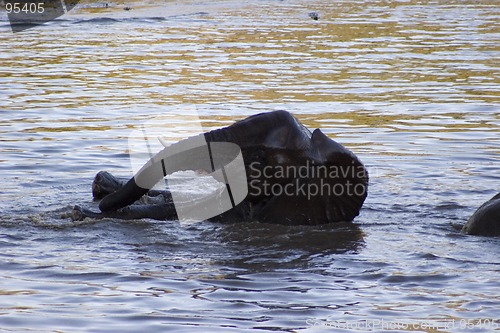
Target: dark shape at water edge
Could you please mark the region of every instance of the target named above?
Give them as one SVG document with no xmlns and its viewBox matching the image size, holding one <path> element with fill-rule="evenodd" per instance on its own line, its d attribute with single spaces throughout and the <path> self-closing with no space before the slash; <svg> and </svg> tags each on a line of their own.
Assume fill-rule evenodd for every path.
<svg viewBox="0 0 500 333">
<path fill-rule="evenodd" d="M 311 19 L 315 20 L 319 20 L 319 14 L 316 12 L 311 12 L 308 14 Z"/>
<path fill-rule="evenodd" d="M 469 219 L 462 229 L 463 233 L 472 235 L 489 236 L 500 236 L 500 193 L 499 193 L 479 207 L 473 215 Z"/>
</svg>

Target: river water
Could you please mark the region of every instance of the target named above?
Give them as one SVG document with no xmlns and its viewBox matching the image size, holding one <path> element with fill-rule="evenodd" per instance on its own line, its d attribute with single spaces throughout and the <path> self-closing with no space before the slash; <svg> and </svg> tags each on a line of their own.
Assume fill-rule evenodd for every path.
<svg viewBox="0 0 500 333">
<path fill-rule="evenodd" d="M 456 228 L 500 189 L 500 135 L 499 78 L 500 8 L 494 0 L 387 1 L 265 0 L 253 1 L 134 1 L 121 4 L 88 1 L 54 22 L 13 34 L 4 13 L 0 13 L 0 178 L 0 331 L 13 332 L 235 332 L 254 331 L 315 332 L 381 331 L 420 332 L 488 332 L 500 330 L 500 239 L 462 235 Z M 290 227 L 255 223 L 226 225 L 145 220 L 123 221 L 110 219 L 73 222 L 67 215 L 76 203 L 96 210 L 89 187 L 96 172 L 103 169 L 124 176 L 131 176 L 127 137 L 148 120 L 164 126 L 166 138 L 175 141 L 201 131 L 221 127 L 252 114 L 277 109 L 287 109 L 311 129 L 318 128 L 356 153 L 371 173 L 369 196 L 354 227 L 344 224 L 313 227 Z M 319 14 L 318 21 L 308 17 L 313 10 Z"/>
</svg>

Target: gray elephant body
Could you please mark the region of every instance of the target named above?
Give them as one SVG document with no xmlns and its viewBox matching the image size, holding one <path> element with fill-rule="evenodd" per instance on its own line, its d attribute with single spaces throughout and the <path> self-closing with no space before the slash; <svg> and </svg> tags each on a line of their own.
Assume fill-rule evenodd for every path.
<svg viewBox="0 0 500 333">
<path fill-rule="evenodd" d="M 500 236 L 500 193 L 499 193 L 479 207 L 473 215 L 469 219 L 467 223 L 463 226 L 462 232 L 472 235 L 491 236 Z"/>
<path fill-rule="evenodd" d="M 231 209 L 210 219 L 217 221 L 254 221 L 292 225 L 307 224 L 320 224 L 344 221 L 352 221 L 358 214 L 367 194 L 368 174 L 364 166 L 354 154 L 327 136 L 317 129 L 312 133 L 287 111 L 273 111 L 252 116 L 237 122 L 230 126 L 205 133 L 204 138 L 207 143 L 228 142 L 236 144 L 241 150 L 248 181 L 248 194 L 244 200 Z M 163 202 L 159 204 L 140 205 L 132 204 L 145 195 L 159 195 L 146 188 L 138 185 L 135 179 L 141 179 L 141 175 L 159 167 L 158 159 L 153 158 L 131 179 L 123 184 L 107 175 L 100 174 L 95 178 L 104 179 L 109 178 L 110 188 L 99 195 L 104 196 L 99 205 L 101 213 L 94 213 L 76 206 L 74 210 L 74 219 L 80 219 L 86 217 L 113 217 L 126 219 L 137 218 L 173 219 L 178 217 L 169 191 L 161 193 Z M 276 173 L 280 170 L 290 170 L 291 168 L 307 170 L 314 169 L 328 171 L 321 174 L 309 172 L 305 175 Z M 182 170 L 197 170 L 197 154 L 186 155 L 186 162 Z M 263 183 L 276 188 L 287 189 L 286 193 L 276 191 L 270 193 L 262 188 Z M 94 180 L 94 193 L 99 193 L 101 179 L 96 186 Z M 181 169 L 176 166 L 163 173 L 171 173 Z M 167 152 L 176 148 L 174 144 L 158 154 Z M 314 193 L 305 193 L 312 188 L 321 190 Z M 151 184 L 161 179 L 160 174 L 160 179 L 152 179 Z"/>
<path fill-rule="evenodd" d="M 368 174 L 364 166 L 354 154 L 322 133 L 319 129 L 311 132 L 287 111 L 275 111 L 252 116 L 237 122 L 230 126 L 205 133 L 204 138 L 207 144 L 219 142 L 227 142 L 235 144 L 241 149 L 250 190 L 245 198 L 231 209 L 211 218 L 212 221 L 255 221 L 293 225 L 302 224 L 320 224 L 353 220 L 359 213 L 367 194 Z M 178 219 L 176 208 L 170 191 L 155 191 L 146 186 L 139 186 L 136 181 L 141 172 L 128 181 L 121 181 L 106 172 L 98 172 L 93 184 L 93 194 L 96 199 L 102 199 L 99 206 L 102 211 L 98 213 L 76 206 L 73 211 L 73 219 L 112 217 L 122 219 L 150 218 L 157 219 Z M 463 227 L 461 232 L 473 235 L 496 236 L 500 235 L 500 193 L 478 208 Z M 335 176 L 326 175 L 322 177 L 308 175 L 302 176 L 293 175 L 279 176 L 265 172 L 266 168 L 276 169 L 301 168 L 319 167 L 334 168 L 343 171 Z M 325 184 L 332 188 L 347 189 L 348 184 L 352 187 L 359 186 L 364 190 L 358 193 L 307 193 L 299 190 L 304 187 L 324 188 Z M 185 168 L 169 170 L 196 170 L 199 163 L 197 153 L 191 153 L 186 159 Z M 263 192 L 261 184 L 267 183 L 270 187 L 277 186 L 291 190 L 280 194 Z M 142 168 L 146 171 L 158 166 L 158 159 L 153 158 Z M 162 174 L 150 183 L 152 184 L 161 179 Z M 356 172 L 344 172 L 347 170 L 356 170 Z M 168 147 L 163 152 L 173 149 Z"/>
</svg>

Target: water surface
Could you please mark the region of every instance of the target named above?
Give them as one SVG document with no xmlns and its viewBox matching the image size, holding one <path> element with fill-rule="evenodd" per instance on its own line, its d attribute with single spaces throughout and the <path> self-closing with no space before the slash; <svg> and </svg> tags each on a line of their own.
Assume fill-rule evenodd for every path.
<svg viewBox="0 0 500 333">
<path fill-rule="evenodd" d="M 13 35 L 3 14 L 0 24 L 0 179 L 0 331 L 123 332 L 149 331 L 204 332 L 280 331 L 291 332 L 335 331 L 488 332 L 500 330 L 499 239 L 461 235 L 453 226 L 463 224 L 474 210 L 500 190 L 500 126 L 498 57 L 500 10 L 494 1 L 263 1 L 251 3 L 232 1 L 198 2 L 132 2 L 130 11 L 123 10 L 125 3 L 86 2 L 56 21 Z M 123 221 L 109 219 L 72 222 L 67 214 L 76 203 L 95 209 L 89 186 L 99 169 L 130 177 L 128 135 L 145 121 L 157 119 L 165 126 L 165 137 L 173 141 L 197 133 L 200 125 L 186 112 L 197 111 L 203 130 L 221 127 L 252 114 L 286 108 L 310 128 L 319 128 L 357 154 L 371 173 L 369 196 L 356 223 L 313 227 L 291 227 L 253 223 L 228 225 L 145 220 Z M 308 18 L 311 10 L 319 13 L 318 21 Z"/>
</svg>

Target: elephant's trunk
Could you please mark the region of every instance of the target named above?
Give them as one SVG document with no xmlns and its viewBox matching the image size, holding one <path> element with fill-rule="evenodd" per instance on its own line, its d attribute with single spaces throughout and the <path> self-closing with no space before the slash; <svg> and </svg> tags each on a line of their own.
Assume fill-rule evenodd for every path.
<svg viewBox="0 0 500 333">
<path fill-rule="evenodd" d="M 102 199 L 99 205 L 100 210 L 104 212 L 120 209 L 133 203 L 145 194 L 151 189 L 164 177 L 178 171 L 193 170 L 204 170 L 208 172 L 213 172 L 212 176 L 218 180 L 228 183 L 227 179 L 219 179 L 219 173 L 213 173 L 217 170 L 229 164 L 241 153 L 239 148 L 236 144 L 215 142 L 207 143 L 204 133 L 178 142 L 165 148 L 154 156 L 120 189 L 108 195 Z"/>
<path fill-rule="evenodd" d="M 203 169 L 206 165 L 198 165 L 197 161 L 203 160 L 206 154 L 202 154 L 206 149 L 206 142 L 203 135 L 199 135 L 181 141 L 170 146 L 166 147 L 154 156 L 120 189 L 108 195 L 101 200 L 99 207 L 102 212 L 117 210 L 133 203 L 148 192 L 151 189 L 165 176 L 178 171 L 184 170 Z"/>
</svg>

